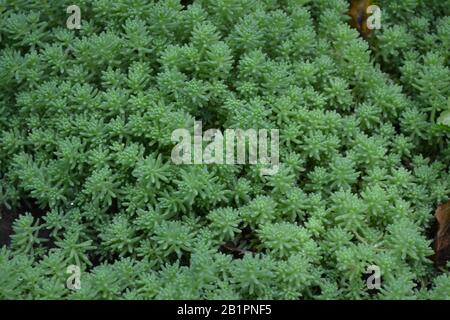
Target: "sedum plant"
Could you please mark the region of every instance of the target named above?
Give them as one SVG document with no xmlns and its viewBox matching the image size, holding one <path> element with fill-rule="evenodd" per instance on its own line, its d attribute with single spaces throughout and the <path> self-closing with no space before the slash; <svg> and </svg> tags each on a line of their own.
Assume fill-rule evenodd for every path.
<svg viewBox="0 0 450 320">
<path fill-rule="evenodd" d="M 66 29 L 68 1 L 47 2 L 3 0 L 0 15 L 0 299 L 450 299 L 449 265 L 433 264 L 433 228 L 435 207 L 450 200 L 449 41 L 450 11 L 444 1 L 376 1 L 382 12 L 382 28 L 362 37 L 348 22 L 349 1 L 197 0 L 76 1 L 81 10 L 81 29 Z M 171 160 L 172 132 L 179 128 L 193 129 L 194 121 L 202 121 L 204 128 L 278 129 L 280 133 L 280 168 L 274 176 L 262 176 L 255 165 L 175 165 Z M 368 289 L 368 267 L 379 266 L 382 281 L 379 289 Z M 73 290 L 66 285 L 69 266 L 80 268 L 80 288 Z"/>
</svg>

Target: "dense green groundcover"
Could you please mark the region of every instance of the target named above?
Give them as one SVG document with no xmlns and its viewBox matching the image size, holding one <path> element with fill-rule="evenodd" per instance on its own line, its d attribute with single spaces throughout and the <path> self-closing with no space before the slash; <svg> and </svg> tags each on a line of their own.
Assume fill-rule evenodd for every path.
<svg viewBox="0 0 450 320">
<path fill-rule="evenodd" d="M 450 6 L 448 1 L 409 0 L 376 2 L 382 11 L 382 27 L 365 40 L 348 25 L 347 0 L 199 0 L 185 7 L 179 1 L 123 0 L 0 0 L 0 220 L 4 241 L 0 254 L 0 299 L 450 299 L 450 265 L 437 267 L 432 263 L 434 210 L 450 198 L 450 148 L 448 131 L 436 125 L 436 119 L 449 105 Z M 210 128 L 271 128 L 280 130 L 280 170 L 274 176 L 260 176 L 258 165 L 176 165 L 171 162 L 171 132 L 178 128 L 191 128 L 195 119 Z M 82 29 L 66 29 L 66 8 L 74 3 L 81 8 Z M 81 266 L 81 290 L 66 289 L 67 266 Z M 367 267 L 377 265 L 382 274 L 380 290 L 369 290 L 366 285 Z"/>
</svg>

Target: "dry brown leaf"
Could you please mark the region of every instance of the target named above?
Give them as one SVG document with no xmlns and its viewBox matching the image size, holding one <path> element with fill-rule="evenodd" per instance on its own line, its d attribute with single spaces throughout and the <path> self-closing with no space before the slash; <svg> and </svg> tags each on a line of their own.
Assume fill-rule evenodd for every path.
<svg viewBox="0 0 450 320">
<path fill-rule="evenodd" d="M 438 223 L 438 230 L 436 234 L 435 243 L 435 262 L 437 266 L 444 266 L 449 259 L 450 261 L 450 202 L 439 206 L 435 212 L 435 216 Z"/>
</svg>

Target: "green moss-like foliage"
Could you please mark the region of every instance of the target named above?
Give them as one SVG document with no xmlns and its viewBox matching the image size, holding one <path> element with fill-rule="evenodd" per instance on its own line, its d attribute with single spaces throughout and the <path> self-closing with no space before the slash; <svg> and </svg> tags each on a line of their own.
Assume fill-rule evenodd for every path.
<svg viewBox="0 0 450 320">
<path fill-rule="evenodd" d="M 382 30 L 374 30 L 367 41 L 348 25 L 348 2 L 343 0 L 298 1 L 286 0 L 198 0 L 185 7 L 177 1 L 78 0 L 82 19 L 81 30 L 66 29 L 66 9 L 72 1 L 0 0 L 0 206 L 0 223 L 6 221 L 6 212 L 16 212 L 10 240 L 0 251 L 0 299 L 450 299 L 448 269 L 432 266 L 432 236 L 429 232 L 436 206 L 450 199 L 450 156 L 449 131 L 442 127 L 450 93 L 449 48 L 450 13 L 446 1 L 377 1 L 382 11 Z M 260 177 L 258 165 L 174 165 L 170 159 L 172 130 L 192 127 L 195 118 L 209 128 L 278 128 L 280 133 L 280 169 L 275 175 Z M 365 270 L 372 265 L 380 266 L 382 278 L 380 290 L 367 289 Z M 66 289 L 66 268 L 73 264 L 81 267 L 81 289 Z"/>
</svg>

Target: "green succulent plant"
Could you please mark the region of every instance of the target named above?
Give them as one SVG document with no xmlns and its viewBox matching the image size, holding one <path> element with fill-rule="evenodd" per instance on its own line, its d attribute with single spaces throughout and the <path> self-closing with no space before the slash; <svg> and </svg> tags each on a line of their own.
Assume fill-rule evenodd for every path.
<svg viewBox="0 0 450 320">
<path fill-rule="evenodd" d="M 289 1 L 257 0 L 197 0 L 185 5 L 176 0 L 80 0 L 81 30 L 66 29 L 68 1 L 19 1 L 1 0 L 0 23 L 0 229 L 9 241 L 0 244 L 0 299 L 450 299 L 449 265 L 436 268 L 431 261 L 433 250 L 429 232 L 436 206 L 450 200 L 449 21 L 449 5 L 444 1 L 377 0 L 382 12 L 382 27 L 365 40 L 348 23 L 348 0 Z M 279 129 L 280 170 L 272 176 L 261 176 L 258 165 L 176 165 L 171 161 L 172 133 L 177 128 L 193 129 L 194 120 L 202 121 L 204 128 Z M 381 288 L 370 292 L 365 279 L 367 267 L 375 265 L 382 271 Z M 68 266 L 79 266 L 81 288 L 75 291 L 66 287 Z"/>
</svg>

